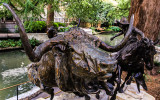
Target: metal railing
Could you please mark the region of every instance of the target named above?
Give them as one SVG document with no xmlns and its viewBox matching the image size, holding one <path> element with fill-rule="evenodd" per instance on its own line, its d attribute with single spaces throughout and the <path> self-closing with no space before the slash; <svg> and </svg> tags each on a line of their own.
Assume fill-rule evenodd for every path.
<svg viewBox="0 0 160 100">
<path fill-rule="evenodd" d="M 19 89 L 18 91 L 18 86 L 28 83 L 32 82 L 31 81 L 27 81 L 22 83 L 17 84 L 4 88 L 0 89 L 0 91 L 1 91 L 15 87 L 16 87 L 17 95 L 17 100 L 18 100 L 18 93 Z M 62 90 L 59 91 L 53 94 L 55 95 L 63 91 L 60 91 Z M 48 96 L 43 99 L 46 99 L 50 97 L 51 96 Z"/>
</svg>

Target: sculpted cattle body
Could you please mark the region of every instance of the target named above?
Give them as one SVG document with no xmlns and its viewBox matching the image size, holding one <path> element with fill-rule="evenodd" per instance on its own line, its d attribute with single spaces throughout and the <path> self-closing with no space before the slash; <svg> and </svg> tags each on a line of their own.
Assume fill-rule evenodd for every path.
<svg viewBox="0 0 160 100">
<path fill-rule="evenodd" d="M 146 85 L 145 83 L 143 73 L 144 75 L 144 67 L 145 65 L 147 69 L 150 70 L 152 69 L 154 65 L 154 61 L 153 60 L 154 56 L 156 53 L 155 46 L 154 48 L 154 43 L 150 40 L 146 38 L 139 40 L 138 39 L 130 40 L 130 43 L 123 48 L 123 49 L 118 52 L 117 61 L 118 59 L 118 65 L 121 66 L 121 71 L 127 71 L 128 73 L 127 77 L 126 77 L 125 81 L 129 82 L 127 83 L 129 84 L 133 77 L 134 78 L 135 78 L 138 88 L 139 92 L 140 90 L 139 85 L 143 85 L 142 86 L 146 91 L 147 89 Z M 122 86 L 123 87 L 124 83 Z"/>
<path fill-rule="evenodd" d="M 25 50 L 29 58 L 33 62 L 30 66 L 28 70 L 29 78 L 34 84 L 38 86 L 43 90 L 51 94 L 51 99 L 53 98 L 53 94 L 54 90 L 53 87 L 58 86 L 62 90 L 66 92 L 71 92 L 79 96 L 85 96 L 86 100 L 91 98 L 87 95 L 94 93 L 98 99 L 98 96 L 100 89 L 105 90 L 107 95 L 113 95 L 113 84 L 116 77 L 120 75 L 117 74 L 116 65 L 118 60 L 118 66 L 123 66 L 120 64 L 121 60 L 117 59 L 113 58 L 107 53 L 104 51 L 113 52 L 117 52 L 123 48 L 127 48 L 126 46 L 130 38 L 133 31 L 140 32 L 133 29 L 133 22 L 134 16 L 132 16 L 128 30 L 127 30 L 123 39 L 118 45 L 114 46 L 110 46 L 96 37 L 92 35 L 88 34 L 81 29 L 77 27 L 72 28 L 67 32 L 61 35 L 57 35 L 49 40 L 43 43 L 37 47 L 33 50 L 28 42 L 28 38 L 26 34 L 23 26 L 20 20 L 13 10 L 10 6 L 4 3 L 3 5 L 10 10 L 17 23 L 19 27 L 21 39 Z M 123 54 L 121 50 L 118 55 Z M 128 72 L 130 67 L 126 67 Z M 142 62 L 142 60 L 139 61 Z M 128 59 L 131 60 L 133 59 Z M 120 76 L 119 79 L 120 81 Z M 114 97 L 115 99 L 115 94 Z"/>
</svg>

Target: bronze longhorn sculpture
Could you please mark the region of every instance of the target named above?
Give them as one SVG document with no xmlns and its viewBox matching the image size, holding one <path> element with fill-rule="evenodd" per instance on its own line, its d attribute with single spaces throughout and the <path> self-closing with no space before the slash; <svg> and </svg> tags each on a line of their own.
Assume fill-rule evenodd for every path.
<svg viewBox="0 0 160 100">
<path fill-rule="evenodd" d="M 135 59 L 119 59 L 126 55 L 125 51 L 124 54 L 122 49 L 128 49 L 124 51 L 130 50 L 128 46 L 131 42 L 132 32 L 134 31 L 140 34 L 142 33 L 139 30 L 133 27 L 134 16 L 131 17 L 130 23 L 123 39 L 119 44 L 115 46 L 111 46 L 107 44 L 98 38 L 92 35 L 88 34 L 81 29 L 77 27 L 72 28 L 67 32 L 61 35 L 57 34 L 56 36 L 45 42 L 41 44 L 33 50 L 30 45 L 22 23 L 19 18 L 11 7 L 7 3 L 3 3 L 4 6 L 10 10 L 18 25 L 20 32 L 21 39 L 26 53 L 31 61 L 34 62 L 30 66 L 28 70 L 28 74 L 29 78 L 35 85 L 39 86 L 42 90 L 46 91 L 51 94 L 51 99 L 53 98 L 53 94 L 54 90 L 53 87 L 59 87 L 62 91 L 66 92 L 70 92 L 75 94 L 79 96 L 85 96 L 85 100 L 89 100 L 90 98 L 87 94 L 96 94 L 97 99 L 100 89 L 105 90 L 107 95 L 113 95 L 112 99 L 115 99 L 116 92 L 113 93 L 114 89 L 113 86 L 115 82 L 119 83 L 121 72 L 123 70 L 132 73 L 132 66 L 124 65 L 129 64 Z M 132 62 L 138 65 L 134 69 L 143 70 L 144 66 L 143 66 L 144 60 L 134 58 L 139 62 Z M 109 55 L 107 52 L 118 52 L 119 57 L 115 58 Z M 134 70 L 135 76 L 139 72 L 144 72 L 142 71 L 138 71 Z M 121 87 L 118 84 L 115 92 Z M 116 65 L 121 66 L 122 70 Z M 140 80 L 141 77 L 139 75 L 138 78 Z M 144 38 L 143 34 L 141 38 Z M 118 77 L 118 80 L 115 79 Z M 124 64 L 122 63 L 124 60 Z M 155 54 L 150 54 L 153 55 Z"/>
</svg>

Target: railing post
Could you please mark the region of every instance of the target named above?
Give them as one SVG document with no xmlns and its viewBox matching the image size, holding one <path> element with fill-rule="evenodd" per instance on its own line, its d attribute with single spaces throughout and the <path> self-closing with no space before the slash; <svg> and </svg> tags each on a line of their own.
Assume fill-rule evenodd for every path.
<svg viewBox="0 0 160 100">
<path fill-rule="evenodd" d="M 17 87 L 17 100 L 18 100 L 18 85 Z"/>
</svg>

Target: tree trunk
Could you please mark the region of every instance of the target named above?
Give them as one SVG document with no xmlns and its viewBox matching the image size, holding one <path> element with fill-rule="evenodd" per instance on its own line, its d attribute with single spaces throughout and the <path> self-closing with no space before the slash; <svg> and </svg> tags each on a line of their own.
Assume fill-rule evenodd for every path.
<svg viewBox="0 0 160 100">
<path fill-rule="evenodd" d="M 47 9 L 47 28 L 49 28 L 54 24 L 52 24 L 54 21 L 54 10 L 52 8 L 54 7 L 50 4 L 48 4 Z"/>
<path fill-rule="evenodd" d="M 150 39 L 154 40 L 154 41 L 158 39 L 158 35 L 160 34 L 160 1 L 158 0 L 132 0 L 131 2 L 131 6 L 129 15 L 129 19 L 133 13 L 135 15 L 135 19 L 134 26 L 143 31 L 146 37 L 148 37 Z"/>
</svg>

